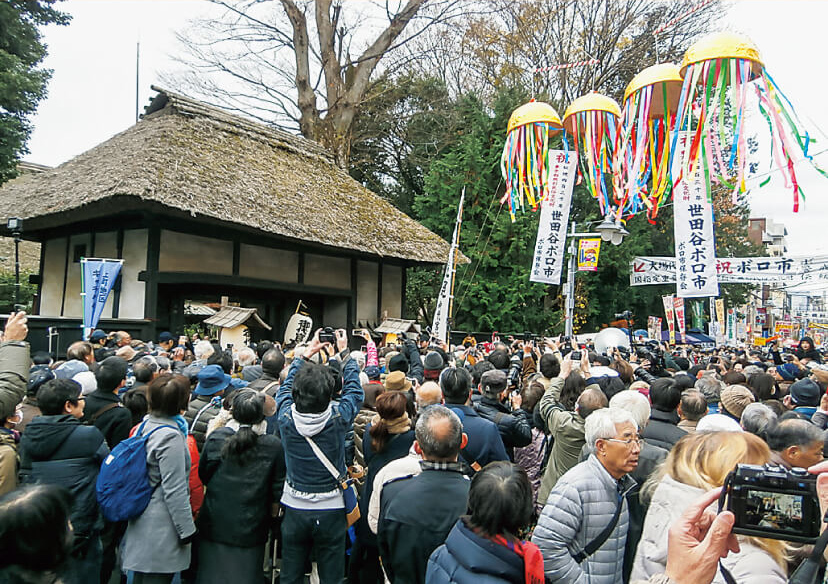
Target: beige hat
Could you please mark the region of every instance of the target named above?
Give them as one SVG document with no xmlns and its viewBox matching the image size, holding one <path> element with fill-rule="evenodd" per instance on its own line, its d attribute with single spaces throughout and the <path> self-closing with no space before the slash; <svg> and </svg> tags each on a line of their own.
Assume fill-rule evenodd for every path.
<svg viewBox="0 0 828 584">
<path fill-rule="evenodd" d="M 731 385 L 721 391 L 720 398 L 721 405 L 732 415 L 740 418 L 746 406 L 755 401 L 754 396 L 749 389 L 741 385 Z"/>
<path fill-rule="evenodd" d="M 407 391 L 412 387 L 412 383 L 406 377 L 404 372 L 400 371 L 395 371 L 388 374 L 385 380 L 385 388 L 389 391 Z"/>
</svg>

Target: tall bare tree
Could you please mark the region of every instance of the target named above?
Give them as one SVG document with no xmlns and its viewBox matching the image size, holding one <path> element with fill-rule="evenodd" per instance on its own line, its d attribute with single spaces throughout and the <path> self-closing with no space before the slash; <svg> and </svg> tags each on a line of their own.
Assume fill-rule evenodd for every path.
<svg viewBox="0 0 828 584">
<path fill-rule="evenodd" d="M 346 167 L 349 160 L 354 119 L 368 92 L 373 76 L 384 57 L 423 32 L 431 25 L 449 20 L 462 14 L 462 0 L 414 0 L 358 3 L 341 0 L 211 0 L 224 10 L 220 17 L 195 21 L 188 30 L 178 35 L 188 51 L 187 63 L 193 68 L 184 80 L 189 89 L 210 97 L 219 104 L 268 122 L 296 128 L 304 136 L 320 143 L 331 151 L 339 165 Z M 173 82 L 182 83 L 180 76 Z"/>
<path fill-rule="evenodd" d="M 711 21 L 722 14 L 722 2 L 712 2 L 675 23 L 657 36 L 653 34 L 661 25 L 687 13 L 700 3 L 696 0 L 494 0 L 485 0 L 491 7 L 490 15 L 470 20 L 464 36 L 464 45 L 472 56 L 466 61 L 493 87 L 504 85 L 520 85 L 533 88 L 534 93 L 547 97 L 562 107 L 591 90 L 600 90 L 620 99 L 626 85 L 635 74 L 648 65 L 679 60 L 683 52 L 698 35 L 709 30 Z M 593 59 L 600 61 L 597 65 L 535 73 L 535 69 Z"/>
</svg>

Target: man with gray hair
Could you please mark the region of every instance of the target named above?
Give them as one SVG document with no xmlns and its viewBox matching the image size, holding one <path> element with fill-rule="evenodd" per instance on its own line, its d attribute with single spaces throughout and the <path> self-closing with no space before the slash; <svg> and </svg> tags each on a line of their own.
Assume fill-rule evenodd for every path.
<svg viewBox="0 0 828 584">
<path fill-rule="evenodd" d="M 593 412 L 585 421 L 586 442 L 591 452 L 587 460 L 575 466 L 560 478 L 547 500 L 531 539 L 543 553 L 545 576 L 548 581 L 565 584 L 614 584 L 622 580 L 625 547 L 629 520 L 626 493 L 635 486 L 635 481 L 627 475 L 637 468 L 641 445 L 637 422 L 631 413 L 623 409 L 611 407 Z"/>
<path fill-rule="evenodd" d="M 421 411 L 416 424 L 414 449 L 424 458 L 420 462 L 421 472 L 415 476 L 404 477 L 387 482 L 382 488 L 378 529 L 378 545 L 383 568 L 388 581 L 410 583 L 425 582 L 427 562 L 432 552 L 443 543 L 457 519 L 466 512 L 470 482 L 462 473 L 462 466 L 457 462 L 460 451 L 467 441 L 460 418 L 445 406 L 433 405 Z"/>
<path fill-rule="evenodd" d="M 637 424 L 639 431 L 643 430 L 649 421 L 651 413 L 650 403 L 644 395 L 634 390 L 625 390 L 615 395 L 609 402 L 609 407 L 626 410 L 631 413 Z M 666 449 L 654 445 L 643 439 L 641 443 L 641 450 L 639 455 L 638 466 L 629 474 L 641 485 L 646 481 L 659 464 L 665 460 L 668 454 Z"/>
<path fill-rule="evenodd" d="M 767 406 L 761 403 L 751 403 L 746 406 L 742 414 L 740 421 L 742 427 L 745 431 L 760 437 L 767 442 L 768 438 L 768 430 L 776 423 L 777 417 L 775 413 Z"/>
<path fill-rule="evenodd" d="M 207 360 L 214 354 L 215 350 L 212 344 L 206 340 L 201 340 L 194 344 L 193 351 L 195 360 L 183 370 L 183 374 L 190 378 L 191 382 L 195 382 L 199 373 L 207 364 Z"/>
<path fill-rule="evenodd" d="M 708 414 L 720 413 L 720 407 L 719 405 L 721 392 L 725 385 L 719 380 L 713 372 L 705 374 L 695 382 L 695 389 L 699 390 L 704 396 L 708 406 Z"/>
<path fill-rule="evenodd" d="M 824 432 L 807 420 L 801 419 L 785 419 L 772 426 L 768 431 L 768 445 L 771 450 L 771 462 L 789 469 L 794 467 L 798 467 L 807 469 L 823 460 Z"/>
<path fill-rule="evenodd" d="M 677 410 L 680 420 L 677 426 L 689 433 L 695 432 L 698 421 L 708 413 L 708 405 L 703 393 L 697 389 L 687 389 L 682 392 L 680 402 Z"/>
</svg>

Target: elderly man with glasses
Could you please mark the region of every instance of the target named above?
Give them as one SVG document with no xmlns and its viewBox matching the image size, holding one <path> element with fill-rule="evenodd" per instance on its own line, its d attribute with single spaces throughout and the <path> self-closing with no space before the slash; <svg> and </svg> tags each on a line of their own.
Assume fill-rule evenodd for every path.
<svg viewBox="0 0 828 584">
<path fill-rule="evenodd" d="M 637 484 L 628 474 L 637 468 L 641 445 L 637 423 L 631 414 L 623 409 L 612 407 L 596 411 L 586 419 L 585 428 L 586 443 L 591 452 L 589 458 L 564 474 L 555 485 L 547 500 L 531 540 L 542 550 L 546 580 L 562 584 L 612 584 L 621 581 L 629 517 L 625 494 Z"/>
</svg>

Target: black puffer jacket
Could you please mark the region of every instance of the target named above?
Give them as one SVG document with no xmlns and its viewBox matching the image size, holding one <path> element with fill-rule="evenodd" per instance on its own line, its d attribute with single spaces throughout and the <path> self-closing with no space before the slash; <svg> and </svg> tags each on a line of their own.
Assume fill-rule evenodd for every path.
<svg viewBox="0 0 828 584">
<path fill-rule="evenodd" d="M 120 398 L 115 393 L 96 390 L 86 396 L 86 401 L 84 412 L 83 422 L 98 428 L 104 436 L 108 446 L 112 449 L 120 442 L 128 437 L 133 424 L 130 411 L 122 406 Z M 98 412 L 102 412 L 93 422 L 92 419 Z M 103 408 L 109 408 L 105 412 Z"/>
<path fill-rule="evenodd" d="M 673 445 L 687 433 L 677 426 L 679 418 L 675 412 L 665 412 L 652 408 L 650 420 L 648 424 L 641 433 L 648 443 L 668 451 L 672 449 Z"/>
<path fill-rule="evenodd" d="M 510 459 L 513 460 L 513 449 L 517 447 L 524 447 L 530 444 L 532 440 L 532 422 L 529 412 L 522 409 L 511 411 L 504 405 L 497 400 L 483 396 L 475 405 L 475 409 L 480 416 L 495 423 L 499 432 Z"/>
<path fill-rule="evenodd" d="M 221 460 L 221 450 L 226 440 L 236 432 L 224 426 L 211 433 L 205 444 L 198 467 L 199 477 L 206 487 L 206 494 L 197 523 L 202 536 L 212 541 L 234 546 L 251 547 L 265 543 L 268 536 L 272 505 L 281 499 L 286 472 L 284 453 L 280 440 L 272 435 L 259 436 L 247 462 L 243 465 L 230 460 Z"/>
<path fill-rule="evenodd" d="M 101 463 L 109 453 L 109 449 L 100 431 L 94 427 L 81 425 L 77 419 L 70 415 L 37 416 L 28 425 L 20 443 L 21 463 L 21 474 L 24 483 L 36 483 L 58 485 L 69 490 L 74 503 L 70 518 L 76 536 L 89 536 L 99 532 L 103 525 L 96 499 L 95 487 Z"/>
<path fill-rule="evenodd" d="M 199 452 L 202 452 L 206 438 L 206 435 L 209 422 L 221 411 L 221 398 L 217 396 L 196 396 L 194 395 L 189 404 L 187 412 L 185 412 L 184 417 L 188 425 L 189 431 L 195 438 Z M 215 402 L 211 401 L 215 398 Z"/>
</svg>

